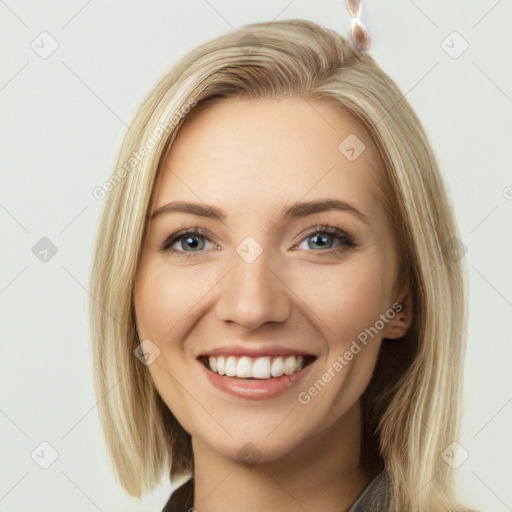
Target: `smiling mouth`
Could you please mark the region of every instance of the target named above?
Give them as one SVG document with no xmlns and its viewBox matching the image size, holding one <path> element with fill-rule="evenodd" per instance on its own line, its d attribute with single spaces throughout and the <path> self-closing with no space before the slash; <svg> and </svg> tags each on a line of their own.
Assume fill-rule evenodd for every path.
<svg viewBox="0 0 512 512">
<path fill-rule="evenodd" d="M 267 356 L 255 357 L 243 356 L 239 357 L 235 356 L 202 356 L 198 358 L 207 369 L 222 376 L 251 380 L 260 379 L 270 379 L 280 377 L 284 375 L 291 375 L 299 372 L 313 362 L 316 358 L 315 356 L 305 355 L 292 355 L 290 356 Z"/>
</svg>

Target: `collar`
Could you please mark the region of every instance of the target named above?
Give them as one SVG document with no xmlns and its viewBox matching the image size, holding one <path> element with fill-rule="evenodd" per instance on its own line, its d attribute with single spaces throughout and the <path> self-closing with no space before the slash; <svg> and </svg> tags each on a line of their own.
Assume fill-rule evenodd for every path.
<svg viewBox="0 0 512 512">
<path fill-rule="evenodd" d="M 385 469 L 381 468 L 374 475 L 347 512 L 384 512 L 388 511 L 391 489 L 391 481 L 389 476 Z"/>
<path fill-rule="evenodd" d="M 381 467 L 377 471 L 371 478 L 369 482 L 365 487 L 347 512 L 386 512 L 388 508 L 390 495 L 391 483 L 390 478 L 386 470 Z M 193 486 L 194 482 L 193 477 L 188 480 L 172 493 L 162 512 L 181 512 L 192 509 L 193 495 Z M 185 503 L 185 508 L 181 511 L 179 503 Z"/>
</svg>

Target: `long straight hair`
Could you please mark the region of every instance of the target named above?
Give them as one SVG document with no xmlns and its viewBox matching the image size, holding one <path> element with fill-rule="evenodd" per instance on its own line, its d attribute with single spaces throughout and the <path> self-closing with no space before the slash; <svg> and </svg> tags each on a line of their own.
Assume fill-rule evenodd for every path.
<svg viewBox="0 0 512 512">
<path fill-rule="evenodd" d="M 391 510 L 414 512 L 459 511 L 466 509 L 456 501 L 452 484 L 453 470 L 443 458 L 443 451 L 457 439 L 460 414 L 462 371 L 466 333 L 465 277 L 458 240 L 458 230 L 436 159 L 420 121 L 395 83 L 383 72 L 370 55 L 353 50 L 346 39 L 334 31 L 301 19 L 246 25 L 201 45 L 180 60 L 159 82 L 139 108 L 123 140 L 112 175 L 99 192 L 105 201 L 98 231 L 92 271 L 90 311 L 95 388 L 104 436 L 117 476 L 128 493 L 138 497 L 155 486 L 167 470 L 171 478 L 192 473 L 193 465 L 190 435 L 180 425 L 157 392 L 146 366 L 133 355 L 138 343 L 133 302 L 133 290 L 136 271 L 163 162 L 187 116 L 231 95 L 251 99 L 292 96 L 324 101 L 351 114 L 366 131 L 380 154 L 382 165 L 379 181 L 380 196 L 400 254 L 401 277 L 410 283 L 413 296 L 413 322 L 408 334 L 399 340 L 383 344 L 372 381 L 363 395 L 365 445 L 373 446 L 384 463 L 392 482 Z"/>
</svg>

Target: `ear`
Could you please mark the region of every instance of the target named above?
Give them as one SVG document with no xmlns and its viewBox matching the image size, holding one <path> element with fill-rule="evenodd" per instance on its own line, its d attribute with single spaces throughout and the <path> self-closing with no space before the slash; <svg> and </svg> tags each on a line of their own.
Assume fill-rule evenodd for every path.
<svg viewBox="0 0 512 512">
<path fill-rule="evenodd" d="M 383 330 L 383 338 L 392 339 L 398 339 L 404 336 L 409 329 L 412 323 L 412 295 L 409 283 L 405 283 L 401 288 L 399 293 L 396 295 L 396 299 L 390 309 L 390 313 L 388 317 L 390 320 Z M 393 318 L 391 312 L 391 310 L 394 314 Z"/>
</svg>

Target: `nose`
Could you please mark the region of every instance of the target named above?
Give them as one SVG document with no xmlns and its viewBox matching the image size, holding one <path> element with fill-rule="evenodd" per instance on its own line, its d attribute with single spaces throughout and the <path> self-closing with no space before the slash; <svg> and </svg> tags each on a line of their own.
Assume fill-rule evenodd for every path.
<svg viewBox="0 0 512 512">
<path fill-rule="evenodd" d="M 276 265 L 272 262 L 265 250 L 250 264 L 236 253 L 234 257 L 234 266 L 222 282 L 221 295 L 216 306 L 217 315 L 220 320 L 234 322 L 248 329 L 253 330 L 268 322 L 284 322 L 289 318 L 292 308 L 292 295 Z"/>
</svg>

